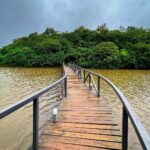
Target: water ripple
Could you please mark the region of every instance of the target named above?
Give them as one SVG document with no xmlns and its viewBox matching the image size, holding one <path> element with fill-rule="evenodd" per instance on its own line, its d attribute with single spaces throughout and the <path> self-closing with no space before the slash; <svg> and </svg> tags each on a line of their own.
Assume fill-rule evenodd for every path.
<svg viewBox="0 0 150 150">
<path fill-rule="evenodd" d="M 18 68 L 0 67 L 0 109 L 4 108 L 11 104 L 28 95 L 44 87 L 58 79 L 61 75 L 61 68 Z M 31 144 L 32 140 L 32 103 L 29 103 L 29 104 L 10 115 L 0 121 L 0 148 L 4 150 L 6 149 L 9 150 L 24 150 L 28 149 Z M 59 98 L 59 95 L 56 93 L 59 88 L 56 88 L 40 97 L 40 127 L 41 129 L 43 125 L 46 121 L 46 120 L 50 118 L 50 108 L 58 103 L 56 100 Z M 53 101 L 52 99 L 53 96 Z"/>
</svg>

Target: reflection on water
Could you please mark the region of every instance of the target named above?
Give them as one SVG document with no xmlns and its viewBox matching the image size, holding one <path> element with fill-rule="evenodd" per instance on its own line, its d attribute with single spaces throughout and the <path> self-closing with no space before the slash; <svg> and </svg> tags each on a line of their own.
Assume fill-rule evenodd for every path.
<svg viewBox="0 0 150 150">
<path fill-rule="evenodd" d="M 126 97 L 136 113 L 137 113 L 141 121 L 149 133 L 150 133 L 150 85 L 150 70 L 103 70 L 93 69 L 93 71 L 103 75 L 109 79 L 124 93 L 125 97 Z M 108 85 L 103 82 L 102 83 L 102 94 L 103 98 L 107 100 L 111 106 L 111 109 L 115 112 L 116 116 L 119 120 L 120 117 L 120 122 L 121 122 L 122 106 L 119 100 L 115 95 L 113 91 Z M 137 149 L 137 150 L 141 149 L 139 145 L 134 132 L 132 128 L 131 124 L 129 124 L 130 130 L 129 143 L 130 149 Z"/>
<path fill-rule="evenodd" d="M 4 108 L 11 104 L 28 95 L 44 87 L 58 79 L 61 75 L 61 68 L 18 68 L 0 67 L 0 109 Z M 32 142 L 32 103 L 29 103 L 29 104 L 13 113 L 0 121 L 0 150 L 24 150 L 28 149 Z M 48 118 L 49 120 L 50 115 L 45 114 L 49 114 L 50 108 L 51 107 L 56 104 L 56 99 L 53 98 L 57 98 L 60 96 L 56 93 L 61 88 L 59 84 L 58 87 L 55 88 L 49 92 L 40 97 L 40 127 L 42 127 L 44 121 L 45 122 Z"/>
</svg>

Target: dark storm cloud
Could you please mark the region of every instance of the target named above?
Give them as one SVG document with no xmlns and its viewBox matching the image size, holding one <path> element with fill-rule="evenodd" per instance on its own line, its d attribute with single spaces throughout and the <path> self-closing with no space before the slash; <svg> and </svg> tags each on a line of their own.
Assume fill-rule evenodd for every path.
<svg viewBox="0 0 150 150">
<path fill-rule="evenodd" d="M 0 3 L 0 45 L 3 44 L 10 42 L 10 40 L 13 40 L 14 38 L 28 34 L 28 33 L 42 30 L 43 25 L 42 23 L 44 20 L 44 18 L 42 13 L 44 8 L 42 3 L 38 2 L 37 4 L 37 0 L 1 0 Z"/>
<path fill-rule="evenodd" d="M 143 26 L 147 28 L 150 27 L 150 0 L 0 0 L 0 45 L 3 45 L 9 42 L 15 38 L 26 35 L 32 32 L 40 32 L 44 31 L 46 27 L 50 26 L 62 31 L 71 30 L 79 26 L 83 25 L 90 28 L 94 29 L 99 25 L 103 23 L 107 23 L 108 27 L 113 28 L 117 28 L 121 25 L 126 26 L 130 25 L 139 26 Z"/>
</svg>

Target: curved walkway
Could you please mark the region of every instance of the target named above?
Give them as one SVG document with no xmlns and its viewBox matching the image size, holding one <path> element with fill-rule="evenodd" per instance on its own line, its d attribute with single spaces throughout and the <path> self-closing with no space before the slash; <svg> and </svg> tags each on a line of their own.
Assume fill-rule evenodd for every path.
<svg viewBox="0 0 150 150">
<path fill-rule="evenodd" d="M 68 87 L 68 91 L 67 98 L 65 98 L 60 106 L 58 111 L 59 115 L 58 123 L 53 123 L 50 121 L 46 124 L 45 128 L 41 136 L 39 146 L 40 144 L 40 150 L 86 150 L 117 149 L 121 149 L 121 134 L 118 126 L 115 122 L 112 113 L 109 108 L 106 102 L 102 100 L 91 92 L 88 89 L 83 82 L 76 77 L 74 73 L 69 67 L 65 67 L 66 72 L 68 76 L 68 82 L 67 80 Z"/>
</svg>

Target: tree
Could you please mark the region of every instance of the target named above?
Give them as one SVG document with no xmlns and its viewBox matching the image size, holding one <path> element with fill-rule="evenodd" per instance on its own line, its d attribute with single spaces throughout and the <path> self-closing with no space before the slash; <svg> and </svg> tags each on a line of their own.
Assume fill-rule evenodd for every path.
<svg viewBox="0 0 150 150">
<path fill-rule="evenodd" d="M 100 33 L 107 33 L 109 30 L 107 26 L 106 27 L 106 23 L 103 24 L 97 27 L 96 31 Z"/>
<path fill-rule="evenodd" d="M 5 46 L 0 49 L 0 65 L 26 66 L 48 66 L 61 65 L 64 60 L 68 62 L 73 61 L 79 65 L 84 67 L 101 68 L 131 68 L 150 69 L 150 29 L 146 29 L 137 27 L 130 26 L 125 29 L 122 27 L 119 28 L 121 29 L 109 30 L 105 23 L 103 24 L 95 30 L 91 30 L 83 26 L 81 26 L 72 32 L 58 33 L 55 29 L 51 28 L 47 28 L 44 33 L 40 34 L 36 33 L 32 33 L 27 37 L 23 37 L 15 39 L 11 44 Z"/>
<path fill-rule="evenodd" d="M 79 48 L 74 49 L 74 48 L 69 51 L 66 56 L 65 61 L 67 62 L 71 62 L 78 63 L 76 64 L 83 66 L 82 64 L 84 63 L 82 62 L 88 62 L 88 59 L 90 52 L 91 51 L 87 48 L 77 47 Z"/>
<path fill-rule="evenodd" d="M 12 52 L 8 52 L 5 56 L 3 56 L 4 58 L 1 63 L 3 64 L 7 64 L 11 66 L 30 66 L 30 60 L 32 59 L 33 53 L 33 52 L 30 48 L 26 47 L 21 48 L 19 47 L 20 48 L 15 48 L 10 51 Z"/>
<path fill-rule="evenodd" d="M 43 34 L 51 36 L 56 35 L 58 33 L 54 28 L 50 27 L 51 28 L 47 28 Z"/>
<path fill-rule="evenodd" d="M 137 61 L 137 68 L 143 69 L 150 68 L 150 44 L 140 43 L 138 43 L 134 45 L 135 56 Z"/>
<path fill-rule="evenodd" d="M 112 42 L 103 42 L 101 43 L 96 46 L 92 48 L 94 49 L 91 52 L 91 58 L 92 64 L 95 66 L 93 67 L 104 68 L 118 68 L 120 64 L 119 55 L 119 53 L 117 45 Z"/>
</svg>

